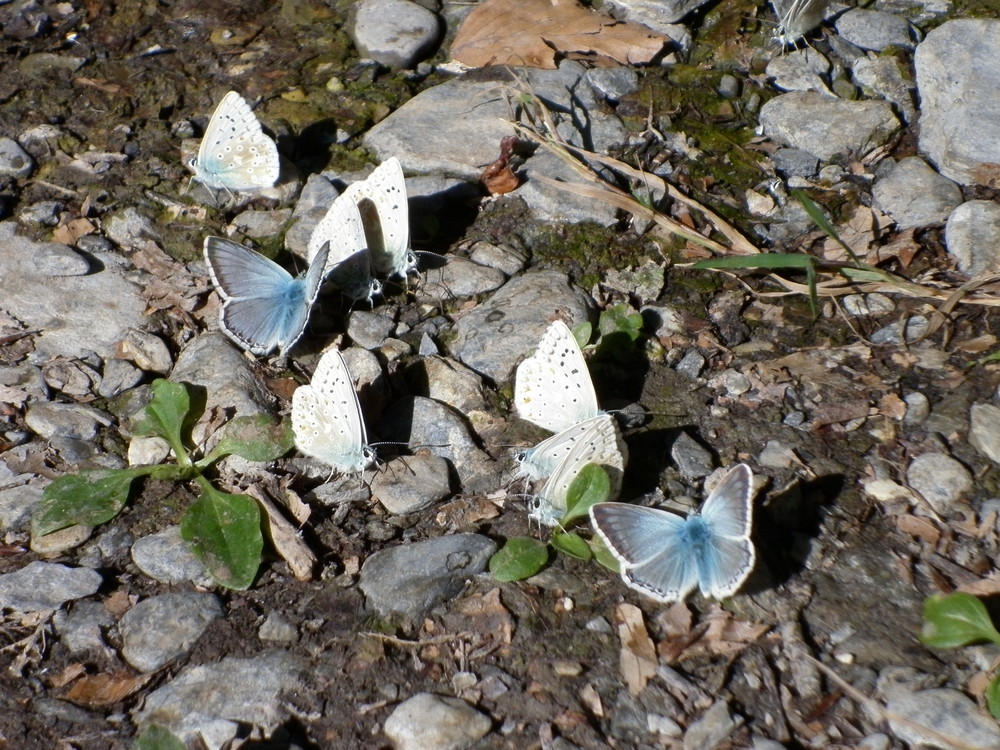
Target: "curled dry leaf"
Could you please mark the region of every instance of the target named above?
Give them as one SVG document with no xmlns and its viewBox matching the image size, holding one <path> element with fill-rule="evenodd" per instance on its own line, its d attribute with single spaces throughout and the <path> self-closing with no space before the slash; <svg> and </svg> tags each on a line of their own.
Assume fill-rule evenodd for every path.
<svg viewBox="0 0 1000 750">
<path fill-rule="evenodd" d="M 508 193 L 516 189 L 521 181 L 513 171 L 509 163 L 518 139 L 513 136 L 507 136 L 501 140 L 499 157 L 485 168 L 480 178 L 481 185 L 489 195 L 498 195 Z"/>
<path fill-rule="evenodd" d="M 558 59 L 567 58 L 587 59 L 597 65 L 646 64 L 656 58 L 672 40 L 640 24 L 618 21 L 610 16 L 583 7 L 574 0 L 486 0 L 475 7 L 461 26 L 452 45 L 452 54 L 455 59 L 471 67 L 508 64 L 550 69 L 556 69 Z"/>
<path fill-rule="evenodd" d="M 655 675 L 658 662 L 657 652 L 645 626 L 641 610 L 633 605 L 621 603 L 616 610 L 616 618 L 620 644 L 620 672 L 631 694 L 636 695 L 642 692 L 650 679 Z"/>
</svg>

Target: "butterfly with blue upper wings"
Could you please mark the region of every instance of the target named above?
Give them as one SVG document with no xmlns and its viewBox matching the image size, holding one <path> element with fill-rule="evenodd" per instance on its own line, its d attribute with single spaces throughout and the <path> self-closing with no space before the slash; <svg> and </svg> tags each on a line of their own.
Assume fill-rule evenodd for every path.
<svg viewBox="0 0 1000 750">
<path fill-rule="evenodd" d="M 323 249 L 314 256 L 314 262 L 304 274 L 294 278 L 283 268 L 255 251 L 222 237 L 206 237 L 204 244 L 204 257 L 216 290 L 223 302 L 220 312 L 220 325 L 224 333 L 242 348 L 256 355 L 266 355 L 277 348 L 282 355 L 295 344 L 305 329 L 312 306 L 318 294 L 326 264 L 327 250 Z"/>
<path fill-rule="evenodd" d="M 755 548 L 750 538 L 752 525 L 752 473 L 746 465 L 740 464 L 729 471 L 712 491 L 698 512 L 685 517 L 665 510 L 622 503 L 597 503 L 590 508 L 592 527 L 620 564 L 622 578 L 628 586 L 647 596 L 664 603 L 683 600 L 697 587 L 705 597 L 721 599 L 732 595 L 743 585 L 755 565 Z"/>
</svg>

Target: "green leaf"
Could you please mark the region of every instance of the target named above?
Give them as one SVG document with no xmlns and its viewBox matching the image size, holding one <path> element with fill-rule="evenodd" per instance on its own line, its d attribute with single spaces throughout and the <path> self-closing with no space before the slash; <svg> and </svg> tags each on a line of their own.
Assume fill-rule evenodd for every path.
<svg viewBox="0 0 1000 750">
<path fill-rule="evenodd" d="M 604 310 L 601 314 L 599 320 L 599 328 L 601 336 L 605 336 L 616 333 L 624 334 L 634 342 L 639 338 L 643 325 L 643 320 L 641 314 L 637 312 L 630 306 L 626 304 L 621 304 Z"/>
<path fill-rule="evenodd" d="M 570 329 L 581 349 L 584 349 L 589 343 L 593 334 L 593 326 L 588 320 Z"/>
<path fill-rule="evenodd" d="M 990 641 L 1000 644 L 1000 635 L 994 627 L 984 604 L 976 597 L 963 592 L 957 592 L 947 595 L 933 595 L 924 601 L 924 620 L 920 640 L 927 646 L 938 648 L 952 648 L 985 641 Z"/>
<path fill-rule="evenodd" d="M 1000 720 L 1000 674 L 996 674 L 990 683 L 985 693 L 985 697 L 988 710 L 993 717 Z"/>
<path fill-rule="evenodd" d="M 559 521 L 564 526 L 580 517 L 587 516 L 592 505 L 609 500 L 611 488 L 610 479 L 605 469 L 597 464 L 589 464 L 581 469 L 570 485 L 567 495 L 567 510 Z"/>
<path fill-rule="evenodd" d="M 190 464 L 183 442 L 183 433 L 191 405 L 190 395 L 185 384 L 171 382 L 163 378 L 152 381 L 151 387 L 154 397 L 135 424 L 134 431 L 137 435 L 162 437 L 170 444 L 180 464 L 185 466 Z"/>
<path fill-rule="evenodd" d="M 144 729 L 136 739 L 135 750 L 187 750 L 187 747 L 183 741 L 168 730 L 158 725 L 150 725 Z"/>
<path fill-rule="evenodd" d="M 590 541 L 590 547 L 594 558 L 599 564 L 615 573 L 620 573 L 620 562 L 609 550 L 601 538 L 595 535 Z"/>
<path fill-rule="evenodd" d="M 825 233 L 840 245 L 850 257 L 854 263 L 861 265 L 861 261 L 850 246 L 843 241 L 824 212 L 801 188 L 791 189 L 791 194 L 803 207 L 810 219 Z"/>
<path fill-rule="evenodd" d="M 591 549 L 585 540 L 577 534 L 572 532 L 568 533 L 556 533 L 551 536 L 550 543 L 555 549 L 576 559 L 585 560 L 591 559 L 592 555 Z"/>
<path fill-rule="evenodd" d="M 111 519 L 119 513 L 128 500 L 133 481 L 138 477 L 150 473 L 152 467 L 137 467 L 130 469 L 114 469 L 87 471 L 57 478 L 44 489 L 42 500 L 32 515 L 31 536 L 39 537 L 77 524 L 91 526 L 103 523 Z"/>
<path fill-rule="evenodd" d="M 294 445 L 294 436 L 287 423 L 279 421 L 266 414 L 238 417 L 228 422 L 222 429 L 222 436 L 210 454 L 197 463 L 199 467 L 205 467 L 226 455 L 236 454 L 250 461 L 263 462 L 275 460 L 290 451 Z"/>
<path fill-rule="evenodd" d="M 800 254 L 770 253 L 759 254 L 708 259 L 693 263 L 690 268 L 701 269 L 761 268 L 768 269 L 782 268 L 799 269 L 815 268 L 816 259 L 811 256 Z"/>
<path fill-rule="evenodd" d="M 246 589 L 253 583 L 261 562 L 263 539 L 259 505 L 247 495 L 233 495 L 216 490 L 205 480 L 200 481 L 204 493 L 186 512 L 181 522 L 181 534 L 218 583 L 230 589 Z"/>
<path fill-rule="evenodd" d="M 494 578 L 499 581 L 511 581 L 522 580 L 538 573 L 548 561 L 549 554 L 547 545 L 536 539 L 529 537 L 512 537 L 506 541 L 503 547 L 490 558 L 489 569 Z"/>
</svg>

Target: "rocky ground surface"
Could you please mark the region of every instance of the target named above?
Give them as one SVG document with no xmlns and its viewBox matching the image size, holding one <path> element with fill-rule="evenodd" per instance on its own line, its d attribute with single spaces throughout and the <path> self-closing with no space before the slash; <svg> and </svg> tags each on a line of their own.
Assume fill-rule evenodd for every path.
<svg viewBox="0 0 1000 750">
<path fill-rule="evenodd" d="M 626 748 L 1000 746 L 1000 726 L 986 713 L 984 693 L 999 664 L 996 645 L 934 651 L 919 642 L 925 597 L 959 589 L 985 597 L 997 592 L 1000 433 L 997 346 L 1000 128 L 1000 20 L 963 18 L 978 9 L 886 0 L 861 10 L 834 5 L 808 45 L 780 50 L 772 41 L 774 12 L 763 4 L 613 1 L 604 8 L 676 41 L 646 66 L 580 50 L 580 38 L 543 42 L 558 67 L 477 68 L 459 74 L 450 46 L 471 5 L 400 0 L 123 3 L 0 1 L 0 409 L 0 747 L 19 748 L 170 747 L 157 726 L 198 747 Z M 589 361 L 602 406 L 642 416 L 625 421 L 630 458 L 621 499 L 691 510 L 723 467 L 746 461 L 756 474 L 754 574 L 732 600 L 658 604 L 631 591 L 608 569 L 552 551 L 550 565 L 527 581 L 499 583 L 487 563 L 508 537 L 548 535 L 529 523 L 511 455 L 544 435 L 511 413 L 513 370 L 555 318 L 599 324 Z M 336 477 L 295 453 L 261 464 L 230 456 L 207 474 L 214 486 L 273 505 L 262 567 L 246 591 L 220 587 L 183 540 L 180 525 L 199 487 L 152 476 L 137 483 L 124 511 L 106 523 L 32 536 L 31 523 L 52 480 L 84 470 L 169 461 L 164 445 L 138 436 L 134 425 L 157 377 L 200 387 L 206 404 L 191 437 L 201 445 L 234 416 L 288 414 L 291 395 L 330 344 L 340 345 L 358 385 L 370 437 L 413 447 L 380 446 L 381 467 L 362 476 Z M 370 310 L 323 294 L 303 338 L 284 359 L 247 357 L 218 331 L 218 303 L 200 250 L 206 235 L 232 236 L 299 270 L 310 234 L 337 191 L 392 155 L 403 163 L 422 278 L 388 289 Z M 282 182 L 261 194 L 217 194 L 191 182 L 186 165 L 216 104 L 229 89 L 246 96 L 282 151 Z M 478 178 L 516 133 L 517 189 L 488 197 Z M 782 268 L 691 269 L 691 261 L 763 251 L 798 254 Z M 868 271 L 845 278 L 848 256 L 790 192 L 805 190 Z M 580 176 L 553 141 L 586 150 L 599 180 Z M 490 60 L 531 29 L 506 22 L 503 41 L 472 44 Z M 641 334 L 625 313 L 641 313 Z"/>
</svg>

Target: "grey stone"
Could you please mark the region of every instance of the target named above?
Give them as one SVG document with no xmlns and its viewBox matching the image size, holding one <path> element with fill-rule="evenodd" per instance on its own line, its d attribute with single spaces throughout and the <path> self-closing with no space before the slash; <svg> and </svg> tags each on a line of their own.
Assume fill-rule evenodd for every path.
<svg viewBox="0 0 1000 750">
<path fill-rule="evenodd" d="M 119 356 L 124 359 L 132 361 L 140 370 L 161 374 L 166 374 L 171 370 L 173 363 L 172 355 L 163 340 L 154 334 L 138 329 L 130 329 L 125 334 L 119 346 Z"/>
<path fill-rule="evenodd" d="M 367 600 L 368 606 L 383 616 L 402 616 L 410 620 L 419 618 L 444 599 L 457 595 L 463 588 L 467 579 L 485 570 L 489 558 L 496 550 L 496 544 L 488 538 L 477 534 L 465 533 L 439 537 L 383 549 L 366 558 L 361 570 L 359 585 Z"/>
<path fill-rule="evenodd" d="M 114 422 L 109 414 L 83 404 L 75 403 L 39 402 L 29 405 L 25 415 L 25 424 L 41 437 L 48 440 L 56 437 L 68 437 L 83 440 L 92 440 L 97 437 L 99 426 L 109 426 Z"/>
<path fill-rule="evenodd" d="M 409 68 L 413 66 L 433 49 L 441 36 L 441 25 L 437 16 L 429 10 L 409 0 L 363 0 L 356 7 L 349 32 L 360 54 L 393 69 Z"/>
<path fill-rule="evenodd" d="M 925 453 L 913 459 L 907 470 L 907 480 L 912 489 L 916 490 L 938 514 L 947 514 L 955 510 L 958 504 L 967 504 L 966 498 L 973 488 L 973 478 L 969 470 L 958 461 L 950 456 L 939 453 Z"/>
<path fill-rule="evenodd" d="M 890 297 L 879 293 L 845 295 L 842 301 L 845 312 L 856 317 L 865 317 L 876 316 L 890 313 L 894 311 L 895 305 Z"/>
<path fill-rule="evenodd" d="M 102 576 L 94 570 L 83 568 L 74 568 L 64 565 L 36 560 L 17 571 L 0 575 L 0 609 L 8 608 L 20 612 L 27 612 L 55 610 L 68 601 L 85 597 L 96 593 L 103 581 Z"/>
<path fill-rule="evenodd" d="M 59 223 L 60 215 L 64 208 L 64 204 L 58 201 L 50 200 L 48 201 L 40 201 L 29 205 L 18 213 L 18 218 L 22 223 L 29 224 L 38 224 L 44 226 L 54 227 Z"/>
<path fill-rule="evenodd" d="M 297 637 L 297 631 L 296 627 L 283 618 L 280 614 L 272 611 L 267 617 L 258 630 L 258 637 L 263 641 L 269 641 L 291 643 L 295 641 Z"/>
<path fill-rule="evenodd" d="M 4 281 L 4 293 L 0 306 L 23 323 L 27 328 L 41 331 L 34 337 L 35 351 L 31 357 L 32 361 L 43 362 L 61 356 L 78 359 L 83 352 L 92 351 L 105 358 L 113 356 L 115 347 L 126 329 L 143 326 L 146 302 L 138 286 L 125 278 L 121 271 L 108 267 L 101 271 L 82 276 L 48 275 L 39 271 L 36 259 L 47 243 L 38 243 L 15 235 L 15 222 L 0 222 L 0 244 L 5 250 L 0 255 L 0 276 Z"/>
<path fill-rule="evenodd" d="M 864 50 L 882 51 L 892 46 L 907 49 L 913 48 L 915 39 L 915 31 L 907 19 L 885 12 L 860 8 L 852 8 L 838 16 L 835 22 L 837 33 L 849 42 Z"/>
<path fill-rule="evenodd" d="M 233 218 L 230 226 L 251 239 L 259 239 L 275 237 L 281 234 L 283 229 L 292 218 L 292 209 L 245 210 Z"/>
<path fill-rule="evenodd" d="M 716 90 L 720 96 L 726 99 L 735 99 L 739 97 L 742 88 L 740 81 L 737 77 L 727 73 L 722 76 Z"/>
<path fill-rule="evenodd" d="M 684 735 L 683 744 L 684 750 L 709 750 L 723 745 L 728 737 L 739 727 L 742 721 L 736 720 L 731 716 L 726 701 L 718 699 L 699 719 L 690 725 Z"/>
<path fill-rule="evenodd" d="M 161 237 L 152 219 L 133 207 L 129 206 L 113 213 L 104 220 L 103 226 L 105 235 L 123 250 L 140 250 L 147 241 L 161 242 Z"/>
<path fill-rule="evenodd" d="M 914 122 L 918 114 L 914 100 L 915 84 L 910 78 L 909 70 L 903 70 L 898 60 L 892 56 L 884 57 L 861 57 L 854 62 L 851 67 L 852 80 L 866 92 L 882 98 L 895 105 L 906 123 Z"/>
<path fill-rule="evenodd" d="M 132 546 L 130 554 L 133 562 L 147 576 L 163 583 L 174 584 L 189 581 L 203 587 L 212 586 L 212 579 L 204 565 L 194 554 L 186 542 L 182 539 L 179 526 L 170 526 L 161 531 L 139 539 Z"/>
<path fill-rule="evenodd" d="M 68 77 L 87 62 L 86 58 L 45 52 L 27 54 L 18 64 L 18 71 L 29 78 L 34 78 L 49 82 L 55 77 Z"/>
<path fill-rule="evenodd" d="M 292 214 L 293 223 L 286 233 L 284 239 L 286 249 L 302 258 L 307 258 L 308 243 L 317 224 L 326 214 L 330 206 L 340 193 L 328 177 L 322 174 L 311 174 L 307 180 L 297 201 Z"/>
<path fill-rule="evenodd" d="M 654 30 L 671 35 L 661 29 L 668 28 L 680 21 L 690 13 L 708 2 L 710 0 L 608 0 L 613 15 L 617 18 L 643 24 Z"/>
<path fill-rule="evenodd" d="M 510 277 L 524 269 L 527 261 L 525 257 L 520 253 L 510 248 L 478 240 L 470 249 L 470 259 L 478 264 L 495 268 Z"/>
<path fill-rule="evenodd" d="M 143 372 L 125 359 L 112 358 L 105 361 L 103 369 L 101 381 L 98 386 L 97 393 L 104 398 L 112 398 L 139 384 L 143 377 Z"/>
<path fill-rule="evenodd" d="M 711 473 L 713 469 L 713 457 L 710 451 L 700 444 L 685 432 L 682 432 L 671 447 L 671 456 L 681 475 L 689 479 L 704 477 Z"/>
<path fill-rule="evenodd" d="M 423 275 L 423 278 L 415 292 L 418 301 L 428 303 L 465 297 L 472 297 L 491 292 L 502 286 L 506 278 L 502 271 L 459 257 L 452 257 L 438 267 L 428 269 Z"/>
<path fill-rule="evenodd" d="M 692 349 L 687 352 L 678 364 L 676 368 L 677 372 L 686 376 L 693 380 L 697 380 L 701 372 L 705 365 L 705 359 L 703 355 L 696 350 Z"/>
<path fill-rule="evenodd" d="M 103 633 L 114 624 L 114 619 L 102 602 L 94 601 L 77 602 L 69 611 L 60 610 L 54 616 L 53 623 L 61 644 L 66 646 L 72 654 L 99 654 L 110 657 L 114 651 L 107 645 Z"/>
<path fill-rule="evenodd" d="M 875 101 L 847 101 L 836 99 L 814 92 L 792 92 L 770 99 L 761 109 L 759 121 L 766 136 L 780 143 L 805 150 L 823 160 L 828 160 L 841 153 L 864 154 L 885 143 L 899 127 L 899 122 L 888 103 Z"/>
<path fill-rule="evenodd" d="M 900 345 L 906 342 L 912 342 L 918 340 L 926 331 L 929 325 L 928 319 L 923 316 L 917 315 L 909 318 L 905 321 L 897 321 L 874 332 L 870 337 L 873 343 L 881 345 Z"/>
<path fill-rule="evenodd" d="M 42 498 L 43 489 L 48 480 L 32 479 L 32 475 L 24 475 L 15 480 L 4 480 L 4 486 L 0 491 L 0 530 L 7 531 L 17 529 L 26 528 L 32 513 Z"/>
<path fill-rule="evenodd" d="M 971 444 L 996 463 L 1000 463 L 1000 408 L 991 404 L 975 403 L 970 407 L 970 430 L 969 439 Z"/>
<path fill-rule="evenodd" d="M 403 399 L 392 406 L 382 424 L 387 439 L 407 444 L 414 450 L 426 448 L 433 454 L 449 460 L 454 467 L 464 490 L 468 492 L 486 492 L 498 486 L 500 469 L 477 445 L 463 416 L 451 407 L 428 398 L 411 396 Z"/>
<path fill-rule="evenodd" d="M 428 693 L 419 693 L 399 704 L 385 721 L 384 730 L 395 750 L 465 750 L 490 731 L 492 724 L 490 718 L 460 699 Z"/>
<path fill-rule="evenodd" d="M 133 721 L 141 728 L 157 723 L 175 734 L 188 745 L 200 740 L 211 750 L 218 750 L 236 737 L 241 725 L 253 726 L 267 736 L 290 719 L 289 705 L 281 696 L 303 690 L 308 681 L 305 666 L 298 657 L 283 651 L 271 651 L 245 658 L 227 657 L 217 663 L 184 667 L 178 675 L 146 697 L 140 709 L 133 712 Z"/>
<path fill-rule="evenodd" d="M 906 404 L 906 412 L 903 418 L 903 423 L 912 426 L 919 426 L 923 424 L 930 414 L 930 403 L 928 397 L 922 392 L 916 391 L 905 394 L 903 399 Z M 975 445 L 973 441 L 974 427 L 970 434 L 970 441 Z M 975 412 L 976 405 L 973 406 L 973 416 Z M 998 449 L 1000 449 L 1000 442 L 998 442 Z M 973 417 L 973 424 L 975 421 L 974 416 Z"/>
<path fill-rule="evenodd" d="M 497 383 L 509 381 L 518 362 L 533 351 L 551 321 L 558 316 L 566 320 L 573 326 L 588 320 L 593 303 L 585 293 L 569 285 L 566 275 L 555 271 L 530 271 L 509 281 L 488 299 L 459 320 L 455 328 L 456 338 L 452 345 L 452 353 L 466 365 Z"/>
<path fill-rule="evenodd" d="M 405 457 L 401 457 L 387 463 L 383 470 L 373 478 L 371 489 L 372 495 L 389 513 L 400 515 L 419 511 L 443 499 L 450 494 L 449 467 L 445 459 L 431 455 L 416 455 Z"/>
<path fill-rule="evenodd" d="M 616 103 L 638 89 L 639 81 L 638 74 L 634 68 L 625 66 L 605 67 L 587 69 L 586 79 L 598 94 L 611 103 Z"/>
<path fill-rule="evenodd" d="M 366 349 L 376 349 L 388 338 L 396 334 L 396 322 L 392 316 L 384 312 L 356 310 L 350 314 L 347 323 L 347 334 L 357 346 Z"/>
<path fill-rule="evenodd" d="M 887 707 L 890 712 L 901 715 L 912 723 L 889 719 L 889 723 L 895 735 L 900 739 L 914 746 L 944 747 L 931 735 L 921 732 L 918 726 L 926 727 L 941 735 L 958 738 L 967 746 L 987 748 L 1000 746 L 1000 731 L 997 722 L 965 695 L 956 690 L 939 688 L 898 695 L 888 701 Z"/>
<path fill-rule="evenodd" d="M 8 137 L 0 137 L 0 176 L 16 179 L 26 179 L 33 173 L 34 163 L 29 153 L 24 150 L 16 141 Z"/>
<path fill-rule="evenodd" d="M 934 171 L 928 164 L 918 157 L 907 157 L 895 164 L 884 167 L 885 171 L 880 173 L 873 187 L 873 196 L 876 206 L 891 216 L 901 230 L 923 227 L 944 222 L 948 216 L 963 200 L 960 188 L 952 181 Z"/>
<path fill-rule="evenodd" d="M 412 394 L 428 397 L 446 404 L 466 415 L 473 411 L 485 410 L 488 406 L 481 377 L 473 371 L 455 360 L 440 356 L 426 356 L 406 369 L 406 379 Z"/>
<path fill-rule="evenodd" d="M 957 261 L 957 269 L 970 276 L 988 275 L 1000 272 L 1000 205 L 991 200 L 974 200 L 963 203 L 955 208 L 948 217 L 945 229 L 945 238 L 948 251 Z"/>
<path fill-rule="evenodd" d="M 540 148 L 525 164 L 521 171 L 526 180 L 518 189 L 516 194 L 525 201 L 540 220 L 556 223 L 571 223 L 592 222 L 605 226 L 610 226 L 617 221 L 617 209 L 609 203 L 560 189 L 555 185 L 534 178 L 535 175 L 570 184 L 580 181 L 572 167 L 556 155 Z"/>
<path fill-rule="evenodd" d="M 214 595 L 190 592 L 163 594 L 145 599 L 134 606 L 119 621 L 119 631 L 122 638 L 122 656 L 132 666 L 142 672 L 152 672 L 188 651 L 212 621 L 222 616 L 222 608 Z"/>
<path fill-rule="evenodd" d="M 920 121 L 919 146 L 943 175 L 963 185 L 975 184 L 996 185 L 1000 180 L 1000 103 L 1000 97 L 983 94 L 1000 90 L 1000 69 L 990 55 L 983 52 L 1000 48 L 1000 19 L 959 19 L 948 21 L 930 32 L 916 48 L 914 63 L 921 110 Z"/>
<path fill-rule="evenodd" d="M 768 64 L 765 72 L 777 88 L 786 91 L 807 91 L 814 90 L 830 95 L 825 80 L 830 71 L 831 65 L 825 56 L 810 47 L 795 51 L 772 58 Z"/>
</svg>

